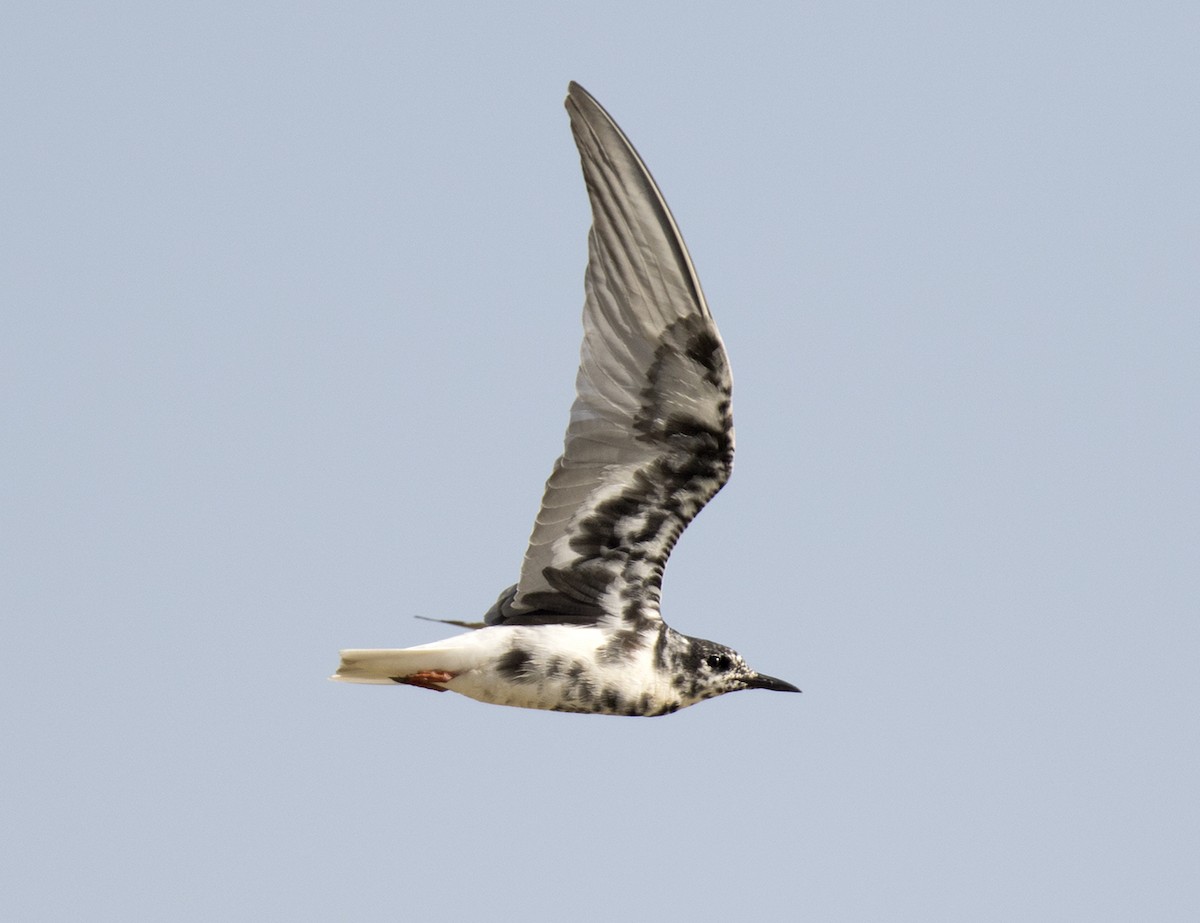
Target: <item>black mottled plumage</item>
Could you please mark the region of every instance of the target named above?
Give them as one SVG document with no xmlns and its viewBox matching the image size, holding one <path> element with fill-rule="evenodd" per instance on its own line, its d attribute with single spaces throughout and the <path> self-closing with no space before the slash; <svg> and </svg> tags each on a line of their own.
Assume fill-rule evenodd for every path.
<svg viewBox="0 0 1200 923">
<path fill-rule="evenodd" d="M 566 102 L 592 208 L 580 368 L 563 451 L 549 477 L 517 584 L 503 591 L 477 631 L 430 645 L 395 651 L 346 651 L 337 678 L 367 682 L 392 680 L 430 688 L 446 688 L 489 702 L 564 711 L 657 716 L 726 692 L 753 687 L 797 692 L 792 685 L 754 672 L 731 648 L 676 632 L 664 623 L 659 612 L 664 567 L 681 533 L 731 476 L 734 449 L 729 362 L 683 239 L 649 171 L 612 118 L 578 84 L 571 84 Z"/>
</svg>

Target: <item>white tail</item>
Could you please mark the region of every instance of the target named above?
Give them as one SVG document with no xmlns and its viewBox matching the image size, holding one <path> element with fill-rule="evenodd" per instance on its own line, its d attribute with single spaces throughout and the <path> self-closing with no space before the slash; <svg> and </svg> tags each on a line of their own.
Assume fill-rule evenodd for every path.
<svg viewBox="0 0 1200 923">
<path fill-rule="evenodd" d="M 341 650 L 341 660 L 337 671 L 330 679 L 347 682 L 385 684 L 395 682 L 395 677 L 404 677 L 427 671 L 442 671 L 458 674 L 477 667 L 486 651 L 478 642 L 482 632 L 472 632 L 429 644 L 403 649 L 381 649 Z"/>
<path fill-rule="evenodd" d="M 338 681 L 362 683 L 390 684 L 395 681 L 391 678 L 411 675 L 426 668 L 427 657 L 405 649 L 382 650 L 344 650 L 340 652 L 340 662 L 336 673 L 330 679 Z"/>
</svg>

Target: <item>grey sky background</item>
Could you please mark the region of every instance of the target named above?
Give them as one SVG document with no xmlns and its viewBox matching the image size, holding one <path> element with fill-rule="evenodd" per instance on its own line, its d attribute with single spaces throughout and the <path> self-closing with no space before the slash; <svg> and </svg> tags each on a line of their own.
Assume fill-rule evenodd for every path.
<svg viewBox="0 0 1200 923">
<path fill-rule="evenodd" d="M 1192 4 L 834 4 L 7 4 L 0 16 L 3 476 L 0 917 L 10 920 L 611 920 L 1192 920 L 1200 917 L 1200 676 L 1200 110 L 1200 8 Z M 575 78 L 609 109 L 649 163 L 681 225 L 733 361 L 738 452 L 734 479 L 681 540 L 666 577 L 663 612 L 679 630 L 734 645 L 756 668 L 799 684 L 803 697 L 741 692 L 659 720 L 587 717 L 489 707 L 452 695 L 327 683 L 339 647 L 417 645 L 446 633 L 412 615 L 476 618 L 515 577 L 544 480 L 561 445 L 577 360 L 588 207 L 561 99 Z"/>
</svg>

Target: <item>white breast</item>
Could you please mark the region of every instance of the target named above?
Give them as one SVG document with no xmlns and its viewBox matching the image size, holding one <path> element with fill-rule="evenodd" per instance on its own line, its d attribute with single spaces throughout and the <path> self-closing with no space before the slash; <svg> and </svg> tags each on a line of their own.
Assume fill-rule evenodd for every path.
<svg viewBox="0 0 1200 923">
<path fill-rule="evenodd" d="M 592 626 L 550 625 L 544 626 L 494 626 L 474 632 L 475 638 L 463 642 L 485 656 L 477 658 L 477 665 L 460 673 L 445 684 L 448 689 L 484 702 L 529 708 L 592 712 L 628 712 L 638 706 L 644 712 L 670 690 L 661 689 L 649 644 L 617 656 L 604 653 L 612 633 Z"/>
</svg>

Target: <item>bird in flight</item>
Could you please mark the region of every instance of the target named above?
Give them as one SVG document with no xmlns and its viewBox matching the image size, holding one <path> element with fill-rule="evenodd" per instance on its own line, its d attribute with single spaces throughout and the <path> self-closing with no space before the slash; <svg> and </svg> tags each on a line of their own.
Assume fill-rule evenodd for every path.
<svg viewBox="0 0 1200 923">
<path fill-rule="evenodd" d="M 549 477 L 517 583 L 502 592 L 481 623 L 449 622 L 472 630 L 440 641 L 403 649 L 343 650 L 335 681 L 404 685 L 458 693 L 487 703 L 570 712 L 639 716 L 661 716 L 720 694 L 747 689 L 799 692 L 792 684 L 754 671 L 732 648 L 674 631 L 660 616 L 661 582 L 669 554 L 683 530 L 730 477 L 734 449 L 729 362 L 680 232 L 652 176 L 618 125 L 587 91 L 572 81 L 565 101 L 594 217 L 588 243 L 581 359 L 563 452 Z"/>
</svg>

